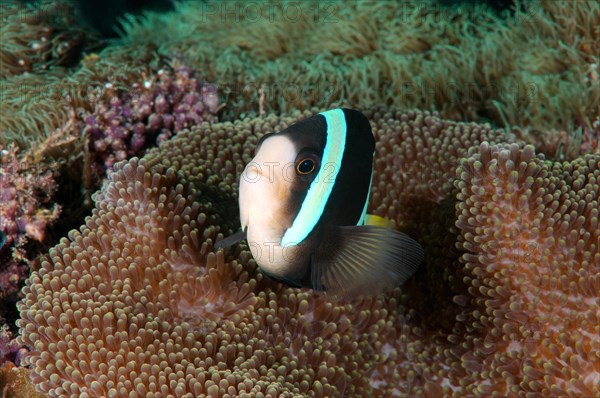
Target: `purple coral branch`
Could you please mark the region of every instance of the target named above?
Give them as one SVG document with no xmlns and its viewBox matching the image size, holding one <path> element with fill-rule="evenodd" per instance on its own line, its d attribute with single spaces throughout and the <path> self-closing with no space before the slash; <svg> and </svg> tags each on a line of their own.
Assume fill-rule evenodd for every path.
<svg viewBox="0 0 600 398">
<path fill-rule="evenodd" d="M 20 287 L 20 283 L 26 276 L 28 268 L 27 257 L 24 248 L 28 240 L 43 242 L 46 236 L 48 227 L 57 219 L 60 213 L 60 206 L 52 202 L 52 196 L 57 188 L 52 172 L 49 168 L 44 168 L 31 164 L 18 154 L 18 150 L 14 145 L 6 148 L 0 148 L 0 299 L 15 293 Z"/>
<path fill-rule="evenodd" d="M 41 242 L 44 240 L 47 226 L 57 219 L 61 209 L 57 205 L 48 206 L 57 187 L 57 185 L 50 169 L 45 170 L 25 162 L 17 154 L 18 148 L 11 146 L 6 149 L 0 148 L 0 230 L 5 234 L 7 242 L 4 244 L 9 244 L 22 241 L 25 236 Z"/>
<path fill-rule="evenodd" d="M 189 68 L 180 67 L 172 71 L 162 70 L 142 83 L 134 83 L 129 91 L 123 92 L 113 88 L 110 84 L 101 96 L 93 112 L 85 115 L 83 119 L 85 124 L 84 132 L 89 141 L 89 150 L 94 160 L 93 165 L 99 175 L 112 168 L 115 162 L 142 155 L 146 149 L 168 139 L 182 130 L 206 121 L 213 122 L 217 121 L 216 115 L 219 109 L 219 97 L 215 85 L 204 83 L 197 79 Z"/>
<path fill-rule="evenodd" d="M 3 325 L 4 326 L 0 326 L 0 366 L 7 362 L 11 362 L 18 366 L 20 365 L 21 359 L 23 355 L 27 350 L 18 344 L 16 340 L 12 338 L 12 335 L 7 326 Z"/>
</svg>

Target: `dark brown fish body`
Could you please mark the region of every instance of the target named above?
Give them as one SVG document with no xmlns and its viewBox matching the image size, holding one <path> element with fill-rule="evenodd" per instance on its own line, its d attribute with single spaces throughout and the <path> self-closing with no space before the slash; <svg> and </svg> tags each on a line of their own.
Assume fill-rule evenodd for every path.
<svg viewBox="0 0 600 398">
<path fill-rule="evenodd" d="M 376 293 L 387 287 L 402 283 L 416 270 L 423 259 L 423 252 L 419 244 L 407 236 L 395 230 L 364 224 L 373 171 L 374 140 L 368 120 L 358 111 L 347 109 L 333 109 L 300 121 L 280 132 L 268 134 L 259 141 L 254 159 L 247 165 L 240 182 L 240 219 L 253 255 L 259 266 L 267 275 L 293 286 L 308 287 L 338 296 Z"/>
</svg>

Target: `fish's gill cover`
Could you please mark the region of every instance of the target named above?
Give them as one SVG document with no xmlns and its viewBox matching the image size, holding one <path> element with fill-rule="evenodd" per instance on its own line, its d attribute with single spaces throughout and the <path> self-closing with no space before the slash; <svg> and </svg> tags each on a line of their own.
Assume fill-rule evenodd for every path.
<svg viewBox="0 0 600 398">
<path fill-rule="evenodd" d="M 32 349 L 25 359 L 38 390 L 53 396 L 93 397 L 108 396 L 293 396 L 504 396 L 508 395 L 590 397 L 599 377 L 597 310 L 598 274 L 598 208 L 600 159 L 590 156 L 565 163 L 544 162 L 531 148 L 515 144 L 501 131 L 482 125 L 449 122 L 429 113 L 374 110 L 368 112 L 377 141 L 377 159 L 370 210 L 387 217 L 425 246 L 426 263 L 411 281 L 387 295 L 334 303 L 310 290 L 284 287 L 263 277 L 244 244 L 214 255 L 212 244 L 220 231 L 227 235 L 237 229 L 237 181 L 261 134 L 281 129 L 309 113 L 241 120 L 234 123 L 203 124 L 181 133 L 141 158 L 120 165 L 96 197 L 97 207 L 79 231 L 74 231 L 50 252 L 28 281 L 20 305 L 22 342 Z"/>
</svg>

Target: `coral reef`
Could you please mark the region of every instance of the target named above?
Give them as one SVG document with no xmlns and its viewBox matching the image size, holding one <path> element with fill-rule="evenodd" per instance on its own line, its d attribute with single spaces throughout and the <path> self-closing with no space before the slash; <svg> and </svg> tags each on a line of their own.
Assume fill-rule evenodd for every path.
<svg viewBox="0 0 600 398">
<path fill-rule="evenodd" d="M 57 187 L 54 177 L 50 169 L 39 168 L 25 157 L 20 154 L 14 145 L 4 149 L 0 145 L 0 230 L 4 239 L 0 247 L 0 299 L 15 294 L 21 286 L 21 282 L 27 275 L 28 266 L 27 255 L 25 247 L 29 240 L 40 242 L 44 241 L 48 229 L 57 219 L 60 213 L 60 207 L 52 201 L 52 196 Z"/>
<path fill-rule="evenodd" d="M 213 86 L 200 84 L 189 69 L 177 66 L 173 73 L 168 71 L 170 63 L 151 50 L 133 51 L 121 48 L 119 52 L 112 49 L 106 51 L 108 61 L 94 54 L 86 55 L 77 71 L 58 68 L 47 70 L 45 74 L 23 73 L 13 75 L 0 82 L 0 149 L 2 149 L 0 169 L 0 228 L 6 240 L 0 247 L 0 317 L 9 305 L 1 301 L 16 294 L 29 270 L 29 262 L 48 247 L 29 243 L 47 241 L 48 227 L 57 221 L 60 211 L 56 197 L 69 190 L 91 192 L 97 187 L 104 174 L 104 162 L 111 164 L 116 152 L 124 147 L 129 150 L 126 157 L 143 154 L 143 149 L 156 143 L 157 136 L 162 133 L 162 138 L 182 127 L 205 120 L 214 120 L 211 114 L 216 112 L 218 98 Z M 78 217 L 88 209 L 89 195 L 71 194 L 64 203 L 68 203 L 68 214 L 63 214 L 60 221 L 64 224 L 76 220 L 68 229 L 78 226 L 84 217 Z M 149 116 L 131 115 L 136 103 L 143 105 L 144 101 L 151 107 Z M 122 128 L 124 143 L 103 131 L 109 121 L 113 129 Z M 163 126 L 157 126 L 157 120 L 178 117 L 168 133 Z M 7 17 L 20 16 L 28 21 L 36 18 L 17 9 Z M 88 135 L 82 133 L 86 116 L 90 123 Z M 49 17 L 50 11 L 40 4 L 38 11 Z M 66 17 L 72 10 L 67 3 L 63 11 Z M 149 102 L 161 98 L 166 98 L 166 104 L 159 101 L 155 104 Z M 60 193 L 56 190 L 59 176 L 62 183 Z M 136 122 L 148 124 L 141 131 Z M 139 131 L 138 135 L 131 133 L 130 128 Z M 105 145 L 104 152 L 94 150 Z M 137 95 L 134 89 L 141 86 Z M 121 100 L 121 109 L 116 108 Z"/>
<path fill-rule="evenodd" d="M 38 170 L 35 166 L 19 155 L 16 147 L 12 146 L 6 149 L 0 148 L 0 228 L 4 233 L 8 244 L 21 241 L 26 237 L 40 241 L 44 241 L 46 226 L 56 219 L 60 211 L 58 207 L 50 203 L 51 196 L 57 188 L 56 184 L 50 170 Z"/>
<path fill-rule="evenodd" d="M 21 348 L 18 344 L 13 338 L 11 333 L 6 325 L 0 327 L 0 365 L 2 365 L 6 362 L 14 362 L 17 366 L 20 362 L 20 358 L 22 353 Z"/>
<path fill-rule="evenodd" d="M 203 83 L 196 79 L 189 68 L 179 67 L 174 70 L 159 70 L 157 74 L 142 82 L 134 83 L 130 89 L 125 91 L 114 88 L 111 83 L 96 101 L 94 111 L 82 116 L 85 126 L 83 133 L 88 141 L 93 164 L 96 172 L 103 176 L 106 169 L 110 170 L 115 162 L 142 155 L 145 149 L 171 137 L 181 130 L 206 121 L 217 121 L 216 114 L 219 109 L 219 98 L 214 85 Z"/>
<path fill-rule="evenodd" d="M 23 362 L 30 365 L 36 389 L 54 396 L 103 396 L 137 394 L 147 396 L 275 396 L 297 394 L 317 396 L 482 396 L 591 396 L 598 379 L 597 335 L 598 225 L 600 158 L 589 156 L 565 163 L 546 161 L 530 147 L 510 143 L 514 138 L 484 125 L 458 123 L 440 119 L 436 114 L 375 109 L 368 113 L 377 139 L 377 159 L 370 208 L 376 214 L 389 217 L 401 229 L 416 237 L 426 249 L 426 266 L 401 289 L 375 297 L 333 302 L 311 290 L 288 288 L 264 278 L 244 245 L 213 254 L 213 242 L 237 228 L 237 181 L 260 135 L 286 126 L 301 116 L 249 118 L 231 123 L 204 124 L 182 132 L 141 158 L 120 164 L 96 197 L 96 208 L 79 231 L 73 231 L 54 248 L 27 281 L 24 300 L 19 303 L 21 339 L 31 350 Z"/>
<path fill-rule="evenodd" d="M 245 113 L 258 111 L 260 92 L 264 92 L 264 103 L 266 111 L 285 112 L 292 109 L 325 108 L 338 101 L 347 101 L 352 108 L 363 109 L 380 104 L 411 108 L 438 110 L 442 116 L 456 120 L 490 122 L 507 127 L 521 126 L 544 131 L 552 129 L 569 131 L 589 127 L 600 112 L 600 68 L 597 55 L 600 51 L 600 34 L 596 27 L 600 18 L 600 3 L 592 1 L 565 2 L 556 1 L 524 2 L 514 14 L 501 16 L 474 1 L 459 7 L 441 7 L 436 0 L 416 2 L 361 1 L 353 2 L 234 2 L 202 4 L 180 3 L 172 14 L 149 13 L 143 18 L 126 24 L 126 43 L 139 47 L 156 46 L 161 54 L 182 59 L 190 66 L 205 72 L 208 80 L 218 83 L 227 97 L 224 118 L 235 119 Z M 161 26 L 162 35 L 153 34 L 157 26 Z"/>
<path fill-rule="evenodd" d="M 79 68 L 74 70 L 54 69 L 42 75 L 34 74 L 25 74 L 12 77 L 2 82 L 0 86 L 0 94 L 4 100 L 0 102 L 0 113 L 6 117 L 0 118 L 0 145 L 14 144 L 24 151 L 32 149 L 37 150 L 36 162 L 48 158 L 52 160 L 63 160 L 70 166 L 77 165 L 77 161 L 82 162 L 83 154 L 83 142 L 80 138 L 81 134 L 80 114 L 93 112 L 96 99 L 100 96 L 107 85 L 124 89 L 130 89 L 132 83 L 142 80 L 153 73 L 156 59 L 150 52 L 139 51 L 132 57 L 130 48 L 122 51 L 129 52 L 129 57 L 125 52 L 112 56 L 112 63 L 96 54 L 90 54 L 83 59 Z M 103 53 L 114 54 L 112 49 L 108 49 Z M 81 165 L 76 172 L 81 175 Z"/>
<path fill-rule="evenodd" d="M 0 85 L 1 95 L 9 100 L 0 103 L 0 113 L 10 116 L 0 119 L 0 145 L 15 144 L 24 151 L 32 152 L 30 158 L 42 167 L 47 163 L 60 162 L 72 180 L 77 181 L 87 189 L 93 189 L 115 161 L 143 154 L 145 149 L 174 134 L 180 129 L 204 121 L 214 121 L 221 106 L 216 87 L 201 80 L 199 74 L 184 66 L 160 56 L 152 49 L 135 50 L 125 47 L 107 49 L 100 54 L 90 54 L 83 59 L 79 69 L 73 72 L 53 71 L 44 76 L 26 75 L 15 77 Z"/>
<path fill-rule="evenodd" d="M 19 291 L 23 284 L 23 281 L 29 276 L 29 264 L 26 258 L 26 252 L 20 247 L 16 247 L 12 245 L 7 245 L 0 253 L 0 300 L 3 300 L 14 297 Z M 0 320 L 5 311 L 0 304 Z M 15 300 L 9 300 L 13 302 L 13 306 Z"/>
<path fill-rule="evenodd" d="M 90 126 L 96 136 L 105 137 L 100 129 L 103 122 L 101 108 L 111 105 L 111 100 L 123 100 L 123 109 L 127 110 L 132 101 L 155 96 L 151 88 L 146 88 L 144 83 L 152 85 L 167 98 L 168 112 L 173 106 L 173 116 L 179 116 L 177 127 L 212 118 L 205 115 L 215 108 L 216 93 L 210 85 L 196 87 L 199 83 L 190 71 L 159 55 L 151 48 L 137 49 L 121 45 L 113 46 L 98 54 L 92 53 L 83 56 L 83 52 L 98 49 L 98 40 L 92 35 L 78 32 L 82 29 L 74 15 L 71 2 L 45 2 L 26 5 L 17 1 L 0 4 L 3 22 L 1 28 L 0 58 L 2 73 L 0 77 L 0 146 L 3 150 L 0 186 L 0 230 L 4 241 L 0 245 L 0 314 L 12 327 L 18 291 L 29 271 L 30 262 L 58 240 L 63 229 L 70 229 L 82 223 L 83 214 L 91 208 L 90 194 L 96 189 L 104 175 L 104 166 L 94 169 L 96 159 L 111 156 L 110 149 L 99 155 L 87 149 L 95 144 L 81 131 L 85 126 L 85 116 L 98 115 L 98 122 Z M 156 143 L 152 129 L 144 129 L 142 138 L 136 136 L 136 149 L 127 155 L 142 154 L 141 147 L 148 147 Z M 141 121 L 127 115 L 117 115 L 111 119 L 111 124 L 118 120 L 127 129 L 129 121 Z M 159 75 L 160 70 L 169 70 L 173 64 L 176 72 Z M 68 204 L 65 212 L 60 213 L 57 203 Z M 141 86 L 140 97 L 131 88 Z M 17 55 L 25 60 L 19 64 L 16 60 Z M 122 143 L 113 141 L 111 149 Z M 205 105 L 205 111 L 198 109 L 199 104 Z M 191 103 L 192 109 L 185 109 L 187 103 Z M 21 46 L 32 46 L 28 51 Z"/>
<path fill-rule="evenodd" d="M 72 123 L 81 110 L 85 114 L 94 113 L 94 103 L 107 84 L 126 90 L 166 68 L 173 59 L 203 74 L 201 79 L 218 84 L 222 101 L 228 104 L 222 115 L 225 120 L 234 120 L 259 110 L 261 103 L 266 111 L 285 112 L 292 109 L 325 108 L 338 101 L 345 101 L 349 106 L 362 109 L 379 104 L 393 105 L 406 108 L 436 109 L 447 119 L 484 122 L 545 132 L 546 140 L 557 142 L 549 131 L 590 131 L 600 108 L 600 68 L 596 54 L 600 53 L 598 32 L 595 27 L 600 16 L 600 6 L 595 2 L 529 2 L 512 15 L 499 16 L 484 7 L 448 8 L 429 2 L 332 2 L 321 4 L 317 2 L 211 3 L 198 6 L 188 2 L 180 2 L 173 13 L 151 13 L 125 23 L 125 37 L 97 54 L 87 54 L 75 68 L 42 69 L 46 74 L 14 74 L 0 83 L 0 114 L 0 145 L 14 142 L 24 150 L 38 145 L 52 136 L 59 138 L 45 154 L 67 160 L 75 175 L 82 175 L 83 142 L 64 138 L 79 135 L 79 123 Z M 85 37 L 84 48 L 94 48 L 94 38 Z M 556 145 L 545 154 L 555 155 Z M 161 26 L 161 34 L 156 34 L 156 25 Z"/>
<path fill-rule="evenodd" d="M 29 370 L 22 368 L 18 368 L 14 365 L 8 362 L 1 366 L 0 367 L 0 397 L 5 398 L 42 398 L 46 396 L 35 391 L 35 388 L 29 379 Z"/>
<path fill-rule="evenodd" d="M 585 128 L 580 130 L 582 136 L 581 141 L 580 152 L 586 154 L 600 154 L 600 117 L 599 115 L 592 124 L 591 128 Z"/>
</svg>

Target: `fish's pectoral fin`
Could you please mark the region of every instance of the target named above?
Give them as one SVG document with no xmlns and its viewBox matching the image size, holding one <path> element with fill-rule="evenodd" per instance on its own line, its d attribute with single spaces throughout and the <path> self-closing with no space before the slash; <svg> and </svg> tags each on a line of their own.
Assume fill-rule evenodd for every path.
<svg viewBox="0 0 600 398">
<path fill-rule="evenodd" d="M 388 288 L 392 288 L 403 283 L 414 274 L 424 259 L 424 253 L 421 245 L 405 234 L 395 230 L 374 226 L 339 226 L 328 228 L 323 237 L 323 242 L 312 256 L 311 275 L 313 290 L 324 290 L 329 295 L 336 297 L 345 297 L 377 294 Z"/>
<path fill-rule="evenodd" d="M 247 227 L 245 230 L 237 232 L 224 239 L 220 241 L 215 243 L 214 246 L 215 250 L 222 249 L 224 249 L 237 243 L 247 238 Z"/>
<path fill-rule="evenodd" d="M 308 287 L 300 281 L 297 280 L 293 278 L 289 278 L 272 274 L 265 270 L 259 267 L 259 268 L 264 275 L 272 281 L 286 285 L 290 287 L 297 288 Z"/>
</svg>

